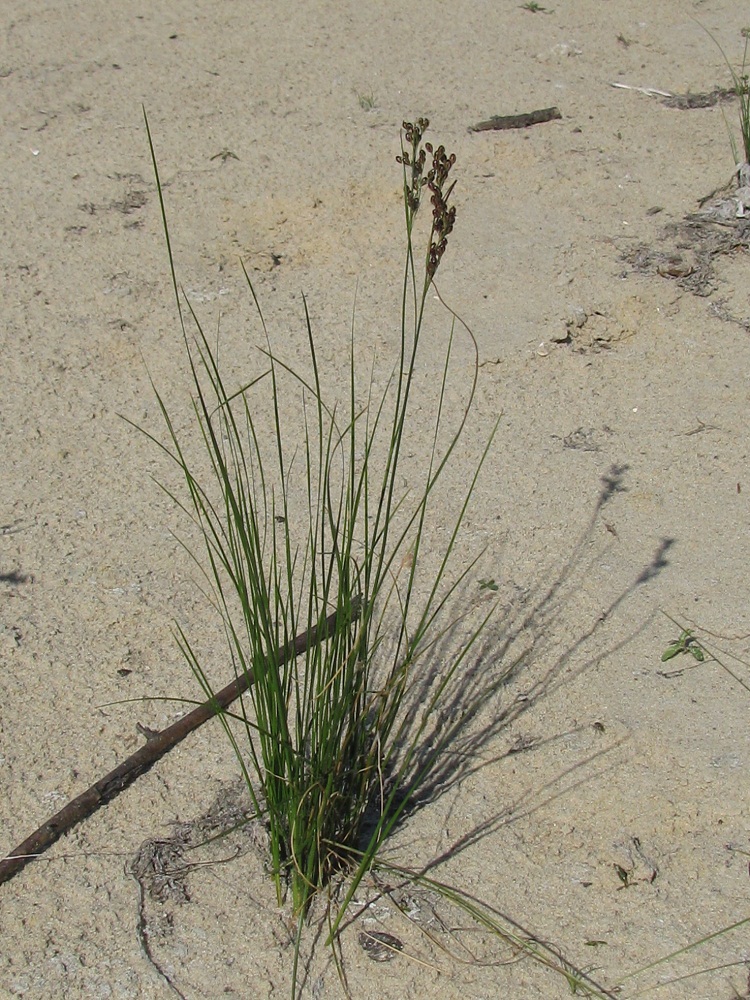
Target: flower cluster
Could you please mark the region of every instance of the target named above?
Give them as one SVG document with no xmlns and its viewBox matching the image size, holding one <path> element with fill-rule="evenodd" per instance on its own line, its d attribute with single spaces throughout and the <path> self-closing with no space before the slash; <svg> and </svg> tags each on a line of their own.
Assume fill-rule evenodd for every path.
<svg viewBox="0 0 750 1000">
<path fill-rule="evenodd" d="M 455 206 L 449 207 L 447 203 L 455 183 L 446 186 L 450 171 L 456 160 L 455 154 L 447 155 L 443 144 L 435 150 L 430 142 L 421 142 L 429 123 L 429 119 L 421 118 L 415 123 L 403 122 L 405 144 L 411 149 L 402 148 L 402 154 L 396 159 L 405 169 L 405 197 L 409 213 L 412 218 L 419 208 L 423 188 L 427 187 L 431 194 L 431 202 L 433 209 L 433 218 L 427 262 L 427 276 L 430 281 L 434 276 L 447 246 L 447 239 L 453 228 L 456 214 Z M 432 158 L 432 166 L 425 172 L 428 153 Z"/>
<path fill-rule="evenodd" d="M 447 201 L 455 185 L 454 181 L 444 192 L 444 186 L 452 166 L 456 160 L 455 154 L 447 156 L 443 145 L 433 152 L 429 143 L 425 146 L 433 156 L 433 165 L 427 176 L 427 185 L 432 195 L 433 217 L 432 229 L 427 268 L 429 279 L 433 278 L 447 246 L 447 238 L 453 229 L 456 213 L 455 206 L 448 207 Z"/>
<path fill-rule="evenodd" d="M 407 204 L 412 214 L 416 213 L 420 203 L 421 193 L 422 188 L 427 184 L 427 178 L 423 176 L 426 159 L 425 148 L 421 147 L 422 138 L 429 125 L 429 120 L 421 117 L 416 123 L 402 122 L 405 142 L 411 147 L 411 153 L 402 147 L 402 154 L 395 159 L 406 168 L 411 168 L 411 177 L 405 184 Z"/>
</svg>

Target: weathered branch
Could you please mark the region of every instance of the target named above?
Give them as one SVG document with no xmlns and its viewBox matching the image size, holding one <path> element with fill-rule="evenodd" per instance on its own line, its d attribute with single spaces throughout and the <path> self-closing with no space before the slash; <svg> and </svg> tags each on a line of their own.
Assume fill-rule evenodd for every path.
<svg viewBox="0 0 750 1000">
<path fill-rule="evenodd" d="M 548 122 L 562 118 L 562 114 L 557 107 L 543 109 L 521 114 L 502 116 L 495 116 L 469 127 L 470 132 L 493 130 L 502 130 L 524 128 L 537 124 Z"/>
<path fill-rule="evenodd" d="M 144 746 L 66 805 L 20 844 L 6 857 L 0 861 L 0 884 L 9 880 L 31 861 L 38 857 L 73 827 L 116 796 L 188 735 L 225 709 L 255 682 L 251 672 L 239 677 L 218 692 L 211 698 L 165 729 L 149 738 Z M 303 633 L 277 652 L 278 662 L 284 662 L 327 638 L 336 630 L 338 613 L 334 612 L 325 619 L 322 624 Z"/>
</svg>

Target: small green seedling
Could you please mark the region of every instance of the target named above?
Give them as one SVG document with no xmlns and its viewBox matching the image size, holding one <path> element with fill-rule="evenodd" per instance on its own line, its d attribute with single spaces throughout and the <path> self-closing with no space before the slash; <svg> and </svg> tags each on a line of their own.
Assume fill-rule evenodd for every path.
<svg viewBox="0 0 750 1000">
<path fill-rule="evenodd" d="M 222 150 L 210 157 L 211 162 L 212 161 L 219 159 L 225 164 L 230 159 L 239 160 L 239 156 L 225 146 Z"/>
<path fill-rule="evenodd" d="M 665 662 L 682 653 L 690 653 L 697 662 L 704 662 L 705 658 L 704 652 L 700 645 L 689 630 L 683 629 L 678 639 L 671 643 L 663 653 L 660 661 Z"/>
<path fill-rule="evenodd" d="M 541 12 L 550 14 L 554 12 L 552 10 L 548 10 L 542 6 L 535 0 L 527 0 L 529 1 L 521 5 L 521 9 L 534 13 Z"/>
<path fill-rule="evenodd" d="M 372 111 L 377 105 L 376 97 L 372 91 L 365 93 L 355 92 L 359 106 L 364 111 Z"/>
<path fill-rule="evenodd" d="M 479 579 L 479 585 L 480 589 L 484 590 L 488 590 L 492 592 L 497 592 L 499 588 L 497 584 L 494 579 Z"/>
<path fill-rule="evenodd" d="M 617 888 L 620 889 L 627 888 L 633 884 L 632 875 L 633 873 L 615 862 L 613 866 L 622 884 Z"/>
</svg>

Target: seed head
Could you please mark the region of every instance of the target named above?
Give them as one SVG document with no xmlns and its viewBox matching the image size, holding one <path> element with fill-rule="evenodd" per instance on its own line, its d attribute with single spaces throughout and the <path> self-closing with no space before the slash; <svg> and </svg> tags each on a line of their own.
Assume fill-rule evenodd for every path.
<svg viewBox="0 0 750 1000">
<path fill-rule="evenodd" d="M 456 213 L 455 206 L 448 206 L 448 200 L 453 189 L 455 182 L 446 187 L 451 169 L 456 161 L 455 154 L 447 155 L 443 144 L 435 149 L 430 142 L 421 142 L 429 124 L 429 119 L 421 118 L 415 123 L 403 122 L 402 154 L 396 158 L 405 168 L 405 196 L 408 209 L 412 217 L 419 208 L 423 188 L 428 187 L 433 210 L 432 227 L 427 262 L 427 273 L 429 280 L 433 278 L 447 246 L 447 238 L 453 229 Z M 431 167 L 425 172 L 428 154 L 431 158 Z"/>
</svg>

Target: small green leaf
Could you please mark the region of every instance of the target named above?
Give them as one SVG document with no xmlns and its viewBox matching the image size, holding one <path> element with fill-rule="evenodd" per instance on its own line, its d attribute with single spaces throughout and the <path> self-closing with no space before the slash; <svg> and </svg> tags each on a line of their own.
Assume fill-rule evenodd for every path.
<svg viewBox="0 0 750 1000">
<path fill-rule="evenodd" d="M 661 661 L 665 662 L 671 659 L 682 651 L 682 642 L 676 641 L 665 650 L 661 657 Z"/>
<path fill-rule="evenodd" d="M 691 653 L 698 662 L 704 662 L 705 658 L 703 650 L 694 638 L 689 630 L 682 630 L 678 639 L 671 643 L 661 656 L 662 662 L 666 661 L 681 653 Z"/>
<path fill-rule="evenodd" d="M 620 865 L 616 863 L 613 866 L 615 869 L 623 887 L 628 888 L 631 883 L 630 879 L 631 873 L 625 869 Z"/>
<path fill-rule="evenodd" d="M 485 589 L 489 590 L 493 592 L 497 592 L 499 588 L 494 579 L 480 579 L 479 582 L 480 589 Z"/>
</svg>

